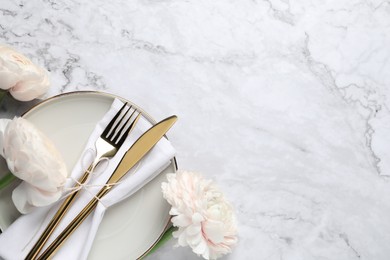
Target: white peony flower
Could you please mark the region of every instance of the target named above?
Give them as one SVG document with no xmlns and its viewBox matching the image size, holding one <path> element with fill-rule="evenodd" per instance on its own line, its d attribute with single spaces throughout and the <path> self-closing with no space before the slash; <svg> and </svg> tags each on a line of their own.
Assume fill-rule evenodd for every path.
<svg viewBox="0 0 390 260">
<path fill-rule="evenodd" d="M 9 170 L 16 176 L 24 181 L 13 191 L 12 198 L 18 210 L 22 213 L 27 213 L 31 211 L 36 207 L 46 206 L 56 201 L 60 198 L 67 176 L 67 172 L 65 164 L 59 152 L 48 138 L 29 122 L 22 118 L 15 118 L 12 121 L 7 119 L 8 123 L 2 132 L 0 128 L 0 153 L 6 160 Z M 4 118 L 0 126 L 5 127 Z"/>
<path fill-rule="evenodd" d="M 29 101 L 41 96 L 48 90 L 50 83 L 47 74 L 45 70 L 35 65 L 25 56 L 6 46 L 0 46 L 0 89 L 7 90 L 16 99 L 22 101 Z"/>
<path fill-rule="evenodd" d="M 211 181 L 203 178 L 200 174 L 186 171 L 181 171 L 175 174 L 167 174 L 168 182 L 162 184 L 163 197 L 172 205 L 170 214 L 174 216 L 172 220 L 173 225 L 179 229 L 173 233 L 174 238 L 178 238 L 178 246 L 190 246 L 195 254 L 201 255 L 206 259 L 217 259 L 223 255 L 231 252 L 232 248 L 237 242 L 237 231 L 234 212 L 232 206 L 226 200 L 223 195 Z"/>
</svg>

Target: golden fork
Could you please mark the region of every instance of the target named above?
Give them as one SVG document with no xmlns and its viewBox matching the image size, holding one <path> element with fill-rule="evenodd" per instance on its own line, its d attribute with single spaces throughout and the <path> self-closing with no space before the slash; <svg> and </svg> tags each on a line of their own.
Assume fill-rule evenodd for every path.
<svg viewBox="0 0 390 260">
<path fill-rule="evenodd" d="M 96 155 L 93 161 L 86 171 L 78 181 L 75 187 L 85 183 L 88 178 L 89 174 L 99 162 L 102 157 L 111 158 L 116 154 L 128 135 L 133 129 L 141 115 L 140 112 L 131 123 L 130 120 L 137 111 L 135 108 L 130 116 L 127 116 L 132 107 L 131 105 L 126 111 L 127 104 L 126 102 L 112 119 L 95 143 Z M 35 259 L 61 220 L 68 210 L 75 199 L 79 191 L 76 191 L 67 197 L 58 210 L 38 240 L 25 259 L 30 260 Z"/>
<path fill-rule="evenodd" d="M 133 167 L 142 159 L 167 132 L 177 120 L 177 116 L 170 116 L 151 127 L 135 141 L 122 158 L 118 165 L 102 188 L 69 224 L 53 242 L 51 243 L 37 260 L 43 260 L 50 259 L 60 247 L 81 224 L 96 207 L 101 198 L 103 198 L 129 171 Z"/>
</svg>

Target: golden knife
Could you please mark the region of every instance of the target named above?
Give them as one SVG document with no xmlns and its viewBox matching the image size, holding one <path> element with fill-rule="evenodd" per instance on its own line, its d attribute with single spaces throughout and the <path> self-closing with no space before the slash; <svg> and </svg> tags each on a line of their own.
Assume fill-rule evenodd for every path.
<svg viewBox="0 0 390 260">
<path fill-rule="evenodd" d="M 103 196 L 109 192 L 114 185 L 116 183 L 136 164 L 144 157 L 147 152 L 151 150 L 154 146 L 165 134 L 177 120 L 177 116 L 171 116 L 161 121 L 152 127 L 139 137 L 126 153 L 106 183 L 106 184 L 73 220 L 37 259 L 40 260 L 44 260 L 51 257 L 74 231 L 87 217 L 96 207 L 98 202 Z"/>
</svg>

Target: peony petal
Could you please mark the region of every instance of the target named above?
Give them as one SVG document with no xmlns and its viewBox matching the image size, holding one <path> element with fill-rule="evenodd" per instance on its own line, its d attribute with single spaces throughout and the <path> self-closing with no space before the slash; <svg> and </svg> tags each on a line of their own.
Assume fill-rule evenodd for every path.
<svg viewBox="0 0 390 260">
<path fill-rule="evenodd" d="M 191 236 L 186 240 L 188 240 L 188 244 L 192 247 L 196 246 L 204 240 L 204 236 L 203 238 L 202 232 L 199 232 Z M 189 237 L 188 233 L 187 234 Z"/>
<path fill-rule="evenodd" d="M 32 185 L 28 185 L 30 189 L 28 189 L 29 201 L 31 204 L 37 207 L 40 207 L 52 204 L 52 203 L 57 201 L 61 196 L 61 192 L 49 192 L 40 190 Z"/>
<path fill-rule="evenodd" d="M 181 214 L 181 215 L 176 216 L 172 218 L 172 222 L 175 226 L 180 227 L 182 227 L 187 226 L 191 224 L 190 218 L 186 217 L 186 216 Z"/>
<path fill-rule="evenodd" d="M 24 182 L 23 182 L 17 187 L 16 187 L 12 193 L 12 199 L 17 210 L 23 214 L 24 214 L 28 213 L 32 211 L 34 207 L 30 204 L 28 202 L 28 196 L 26 192 L 26 187 L 28 184 Z"/>
<path fill-rule="evenodd" d="M 170 215 L 179 215 L 180 213 L 180 212 L 177 208 L 173 207 L 172 207 L 169 212 Z"/>
<path fill-rule="evenodd" d="M 205 219 L 204 218 L 200 213 L 196 212 L 196 213 L 192 215 L 192 222 L 197 223 L 201 222 Z"/>
<path fill-rule="evenodd" d="M 0 89 L 7 90 L 11 88 L 16 85 L 19 81 L 20 80 L 20 76 L 17 74 L 13 72 L 9 71 L 4 71 L 4 68 L 1 72 L 0 70 Z"/>
<path fill-rule="evenodd" d="M 180 232 L 182 233 L 178 233 L 177 236 L 178 240 L 178 244 L 181 246 L 186 246 L 188 245 L 186 237 L 186 233 L 184 232 Z"/>
<path fill-rule="evenodd" d="M 6 156 L 4 154 L 4 133 L 7 126 L 10 121 L 11 123 L 11 120 L 9 119 L 0 119 L 0 154 L 2 157 Z"/>
<path fill-rule="evenodd" d="M 202 255 L 205 259 L 209 259 L 209 249 L 207 244 L 203 239 L 199 244 L 192 248 L 193 252 L 198 255 Z"/>
<path fill-rule="evenodd" d="M 200 234 L 202 230 L 201 229 L 201 225 L 200 223 L 196 223 L 196 224 L 189 225 L 186 230 L 187 234 L 191 236 L 193 236 L 197 234 Z"/>
<path fill-rule="evenodd" d="M 14 189 L 12 193 L 12 200 L 19 211 L 24 214 L 29 213 L 36 207 L 40 207 L 48 205 L 58 200 L 61 196 L 61 192 L 57 192 L 53 193 L 42 191 L 27 183 L 23 181 L 19 186 Z"/>
<path fill-rule="evenodd" d="M 60 191 L 56 193 L 51 193 L 43 192 L 39 190 L 25 182 L 22 183 L 16 187 L 12 193 L 12 199 L 17 209 L 23 214 L 29 213 L 36 207 L 48 205 L 58 200 L 61 195 Z"/>
<path fill-rule="evenodd" d="M 208 240 L 210 240 L 215 244 L 217 244 L 223 242 L 224 238 L 224 226 L 223 222 L 210 220 L 203 223 L 203 228 L 204 232 L 206 235 Z"/>
<path fill-rule="evenodd" d="M 178 228 L 176 231 L 172 232 L 173 237 L 175 238 L 179 238 L 179 237 L 181 234 L 185 229 L 181 228 Z"/>
</svg>

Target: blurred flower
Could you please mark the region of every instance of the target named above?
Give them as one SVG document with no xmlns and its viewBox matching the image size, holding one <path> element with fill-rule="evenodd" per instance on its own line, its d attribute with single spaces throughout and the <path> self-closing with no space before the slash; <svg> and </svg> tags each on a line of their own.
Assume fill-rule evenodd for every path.
<svg viewBox="0 0 390 260">
<path fill-rule="evenodd" d="M 211 181 L 203 178 L 200 174 L 186 171 L 180 171 L 175 174 L 167 174 L 168 183 L 162 183 L 163 196 L 172 206 L 169 214 L 173 215 L 172 222 L 175 227 L 179 227 L 177 231 L 173 232 L 173 236 L 178 239 L 178 246 L 190 246 L 195 254 L 201 255 L 206 259 L 217 259 L 223 255 L 231 252 L 232 248 L 237 242 L 237 230 L 235 221 L 235 217 L 232 206 L 226 200 L 224 196 Z"/>
<path fill-rule="evenodd" d="M 25 56 L 6 46 L 0 46 L 0 89 L 7 91 L 16 99 L 22 101 L 30 101 L 43 95 L 48 89 L 50 83 L 47 74 L 45 70 L 35 65 Z"/>
<path fill-rule="evenodd" d="M 0 125 L 4 129 L 0 129 L 0 153 L 6 160 L 9 170 L 16 176 L 24 181 L 13 191 L 12 198 L 14 203 L 19 211 L 24 214 L 29 212 L 36 207 L 46 206 L 56 201 L 60 198 L 67 176 L 67 172 L 65 164 L 60 154 L 50 140 L 32 124 L 23 118 L 15 118 L 12 120 L 2 119 Z M 4 120 L 9 121 L 6 125 Z"/>
</svg>

